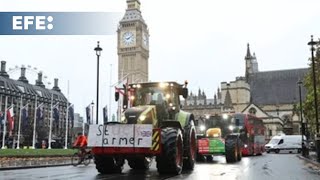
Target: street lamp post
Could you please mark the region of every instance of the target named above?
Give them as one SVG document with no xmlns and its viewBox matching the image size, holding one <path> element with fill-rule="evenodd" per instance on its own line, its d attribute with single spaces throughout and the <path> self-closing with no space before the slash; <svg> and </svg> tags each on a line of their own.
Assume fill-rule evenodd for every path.
<svg viewBox="0 0 320 180">
<path fill-rule="evenodd" d="M 319 128 L 318 111 L 317 97 L 316 80 L 315 67 L 314 52 L 315 49 L 314 46 L 315 45 L 320 43 L 316 41 L 313 41 L 313 37 L 311 34 L 311 41 L 307 44 L 311 46 L 311 53 L 312 67 L 313 83 L 314 99 L 316 122 L 316 129 L 317 133 L 315 138 L 316 142 L 317 157 L 317 161 L 320 162 L 320 141 Z"/>
<path fill-rule="evenodd" d="M 97 43 L 97 47 L 94 48 L 95 52 L 96 50 L 97 60 L 97 88 L 96 103 L 96 124 L 98 124 L 98 119 L 99 115 L 98 117 L 99 107 L 99 60 L 101 53 L 102 49 L 99 45 L 99 40 Z"/>
<path fill-rule="evenodd" d="M 301 126 L 301 130 L 302 142 L 301 140 L 302 144 L 301 143 L 302 147 L 302 156 L 307 156 L 307 150 L 306 145 L 304 140 L 305 130 L 305 123 L 303 123 L 303 119 L 302 114 L 303 116 L 302 107 L 302 103 L 301 88 L 302 82 L 300 81 L 298 81 L 299 93 L 300 109 L 300 114 L 299 118 L 300 116 Z"/>
</svg>

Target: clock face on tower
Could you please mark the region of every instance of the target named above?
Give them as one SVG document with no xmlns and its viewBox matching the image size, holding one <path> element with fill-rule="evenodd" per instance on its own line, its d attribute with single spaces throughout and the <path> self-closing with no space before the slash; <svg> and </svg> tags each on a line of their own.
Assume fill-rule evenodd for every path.
<svg viewBox="0 0 320 180">
<path fill-rule="evenodd" d="M 135 41 L 135 37 L 133 33 L 134 32 L 127 31 L 129 32 L 125 32 L 122 37 L 122 41 L 124 45 L 128 46 L 133 45 Z"/>
<path fill-rule="evenodd" d="M 142 36 L 143 42 L 145 46 L 148 46 L 148 38 L 146 34 L 146 33 L 143 32 Z"/>
</svg>

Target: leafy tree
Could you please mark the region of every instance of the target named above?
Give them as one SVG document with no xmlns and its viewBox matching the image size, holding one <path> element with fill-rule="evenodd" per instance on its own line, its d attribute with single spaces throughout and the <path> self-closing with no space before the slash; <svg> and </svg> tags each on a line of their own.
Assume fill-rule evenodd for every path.
<svg viewBox="0 0 320 180">
<path fill-rule="evenodd" d="M 310 57 L 309 70 L 304 80 L 304 86 L 306 87 L 307 91 L 306 97 L 303 104 L 303 108 L 305 117 L 306 118 L 308 119 L 309 127 L 309 132 L 313 135 L 316 131 L 316 125 L 314 97 L 313 75 L 313 71 L 311 58 Z M 319 87 L 320 81 L 320 47 L 318 47 L 317 46 L 314 61 L 315 59 L 315 72 L 316 82 L 317 94 L 318 112 L 318 116 L 319 118 L 320 108 L 319 109 L 320 102 L 320 85 Z"/>
</svg>

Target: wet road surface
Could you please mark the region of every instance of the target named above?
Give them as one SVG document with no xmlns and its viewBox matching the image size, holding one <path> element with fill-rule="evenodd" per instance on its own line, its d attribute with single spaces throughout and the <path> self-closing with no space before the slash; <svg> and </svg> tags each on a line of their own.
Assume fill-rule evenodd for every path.
<svg viewBox="0 0 320 180">
<path fill-rule="evenodd" d="M 123 173 L 110 175 L 99 175 L 95 168 L 95 165 L 91 163 L 88 167 L 81 165 L 77 167 L 69 166 L 30 169 L 14 170 L 0 171 L 0 180 L 22 179 L 48 179 L 59 180 L 63 179 L 86 180 L 93 180 L 97 179 L 106 180 L 138 180 L 145 179 L 160 180 L 164 179 L 175 180 L 179 179 L 196 180 L 246 180 L 303 180 L 320 180 L 320 169 L 299 159 L 295 154 L 282 154 L 265 154 L 261 156 L 248 157 L 244 157 L 241 162 L 231 164 L 227 164 L 223 156 L 219 157 L 215 157 L 213 162 L 208 162 L 198 163 L 193 171 L 189 172 L 184 172 L 180 175 L 176 176 L 168 175 L 158 175 L 155 162 L 151 166 L 150 170 L 146 171 L 132 171 L 126 164 L 124 168 Z"/>
</svg>

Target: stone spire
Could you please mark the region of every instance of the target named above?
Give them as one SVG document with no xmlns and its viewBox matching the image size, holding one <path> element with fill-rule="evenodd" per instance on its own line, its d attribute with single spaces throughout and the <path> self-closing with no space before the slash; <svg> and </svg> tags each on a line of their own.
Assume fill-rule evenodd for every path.
<svg viewBox="0 0 320 180">
<path fill-rule="evenodd" d="M 247 47 L 247 52 L 245 58 L 245 68 L 246 66 L 245 73 L 246 80 L 248 83 L 249 79 L 249 75 L 253 73 L 254 72 L 253 67 L 253 62 L 254 58 L 251 54 L 250 50 L 250 46 L 248 42 Z"/>
<path fill-rule="evenodd" d="M 224 108 L 227 109 L 232 109 L 232 107 L 233 109 L 231 96 L 229 90 L 227 90 L 225 99 L 224 104 Z"/>
<path fill-rule="evenodd" d="M 141 14 L 140 8 L 140 4 L 141 4 L 139 0 L 127 0 L 127 7 L 126 12 L 124 16 L 120 22 L 135 21 L 137 20 L 143 22 L 145 25 L 145 22 Z"/>
<path fill-rule="evenodd" d="M 128 10 L 135 9 L 140 11 L 140 4 L 141 4 L 139 0 L 127 0 L 127 8 Z"/>
<path fill-rule="evenodd" d="M 245 57 L 246 60 L 248 60 L 252 58 L 252 56 L 250 50 L 250 46 L 248 42 L 247 44 L 247 53 Z"/>
<path fill-rule="evenodd" d="M 218 99 L 221 100 L 221 95 L 220 88 L 218 86 L 217 93 Z"/>
<path fill-rule="evenodd" d="M 229 84 L 227 84 L 227 90 L 224 101 L 224 106 L 223 104 L 224 109 L 233 109 L 231 96 L 229 90 Z"/>
<path fill-rule="evenodd" d="M 217 105 L 217 96 L 215 92 L 214 97 L 214 105 Z"/>
<path fill-rule="evenodd" d="M 202 99 L 201 95 L 201 91 L 199 86 L 198 93 L 198 99 Z"/>
</svg>

